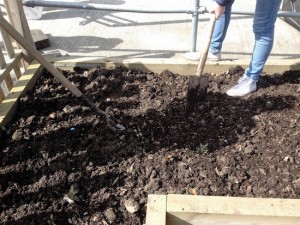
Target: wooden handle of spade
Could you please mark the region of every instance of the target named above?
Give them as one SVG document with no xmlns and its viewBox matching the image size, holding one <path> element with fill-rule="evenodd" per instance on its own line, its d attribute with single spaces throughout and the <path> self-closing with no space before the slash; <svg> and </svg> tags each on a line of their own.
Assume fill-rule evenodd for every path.
<svg viewBox="0 0 300 225">
<path fill-rule="evenodd" d="M 216 21 L 216 19 L 215 14 L 211 14 L 209 26 L 209 30 L 207 34 L 208 35 L 206 41 L 205 40 L 205 45 L 200 57 L 196 73 L 197 76 L 201 76 L 203 72 L 207 57 L 211 40 L 215 25 Z"/>
</svg>

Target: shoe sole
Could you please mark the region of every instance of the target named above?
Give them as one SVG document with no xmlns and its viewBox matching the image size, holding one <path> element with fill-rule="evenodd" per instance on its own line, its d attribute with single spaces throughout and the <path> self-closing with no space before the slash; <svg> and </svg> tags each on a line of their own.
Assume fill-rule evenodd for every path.
<svg viewBox="0 0 300 225">
<path fill-rule="evenodd" d="M 196 52 L 189 52 L 185 54 L 184 57 L 189 60 L 194 61 L 199 61 L 200 59 L 200 53 Z M 213 58 L 207 57 L 207 60 L 212 61 L 221 61 L 221 57 L 219 58 Z"/>
<path fill-rule="evenodd" d="M 248 95 L 258 90 L 256 89 L 252 91 L 251 91 L 248 93 L 242 95 L 240 94 L 234 94 L 236 93 L 229 94 L 231 93 L 226 92 L 227 95 L 233 97 L 243 97 Z"/>
<path fill-rule="evenodd" d="M 221 61 L 221 58 L 217 59 L 209 58 L 207 58 L 207 60 L 212 61 Z"/>
</svg>

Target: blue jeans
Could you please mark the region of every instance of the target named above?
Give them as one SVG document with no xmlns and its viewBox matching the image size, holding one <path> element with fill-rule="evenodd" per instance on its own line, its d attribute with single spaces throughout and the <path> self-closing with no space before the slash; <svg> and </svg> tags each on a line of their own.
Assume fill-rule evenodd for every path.
<svg viewBox="0 0 300 225">
<path fill-rule="evenodd" d="M 270 54 L 271 50 L 273 46 L 274 36 L 274 25 L 276 21 L 279 8 L 282 0 L 257 0 L 253 24 L 253 31 L 255 35 L 255 42 L 251 61 L 249 67 L 245 71 L 245 75 L 246 75 L 255 81 L 257 81 Z M 217 22 L 215 28 L 212 39 L 210 47 L 210 51 L 213 53 L 221 53 L 222 43 L 225 38 L 228 26 L 230 21 L 231 11 L 231 5 L 226 7 L 225 12 Z"/>
<path fill-rule="evenodd" d="M 214 54 L 218 54 L 220 53 L 222 48 L 222 44 L 226 36 L 227 30 L 230 22 L 231 16 L 232 2 L 230 5 L 226 6 L 224 14 L 220 16 L 220 17 L 216 22 L 210 45 L 210 52 Z"/>
</svg>

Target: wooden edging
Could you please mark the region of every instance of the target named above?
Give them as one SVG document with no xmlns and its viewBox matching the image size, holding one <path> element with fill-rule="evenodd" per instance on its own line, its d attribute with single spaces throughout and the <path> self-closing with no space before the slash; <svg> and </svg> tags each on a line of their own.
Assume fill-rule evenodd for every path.
<svg viewBox="0 0 300 225">
<path fill-rule="evenodd" d="M 14 68 L 16 68 L 21 59 L 22 59 L 23 55 L 20 51 L 19 53 L 15 54 L 11 59 L 7 61 L 6 66 L 2 69 L 0 71 L 0 83 L 7 77 Z"/>
<path fill-rule="evenodd" d="M 69 69 L 71 70 L 75 67 L 85 67 L 87 68 L 101 65 L 102 66 L 108 68 L 114 66 L 124 66 L 128 68 L 132 68 L 139 69 L 142 71 L 149 71 L 157 73 L 160 73 L 165 70 L 168 69 L 174 73 L 183 74 L 181 75 L 195 74 L 197 68 L 198 62 L 196 61 L 190 61 L 186 59 L 145 59 L 141 58 L 137 59 L 125 59 L 127 60 L 109 58 L 89 57 L 60 57 L 50 58 L 49 56 L 48 60 L 55 64 L 54 65 L 63 69 Z M 268 60 L 263 70 L 268 73 L 282 73 L 289 70 L 300 70 L 300 57 L 295 59 L 290 59 Z M 203 72 L 208 73 L 221 73 L 227 70 L 232 67 L 239 66 L 247 68 L 249 64 L 249 60 L 242 59 L 244 60 L 226 60 L 218 62 L 207 62 Z"/>
<path fill-rule="evenodd" d="M 167 196 L 165 195 L 150 195 L 148 196 L 147 205 L 146 224 L 147 225 L 166 225 L 166 221 L 167 201 Z"/>
<path fill-rule="evenodd" d="M 18 99 L 26 93 L 26 91 L 32 89 L 36 82 L 41 72 L 41 66 L 35 59 L 27 68 L 26 70 L 20 78 L 14 85 L 10 92 L 1 103 L 0 106 L 0 126 L 5 126 L 14 116 L 17 109 Z"/>
<path fill-rule="evenodd" d="M 107 68 L 115 66 L 124 66 L 130 69 L 130 68 L 139 69 L 144 72 L 151 71 L 151 72 L 160 73 L 165 70 L 168 69 L 174 73 L 176 73 L 184 75 L 195 74 L 198 63 L 197 61 L 190 61 L 186 59 L 127 59 L 125 60 L 119 59 L 92 57 L 57 57 L 53 58 L 47 57 L 48 61 L 52 62 L 57 67 L 63 69 L 69 69 L 71 70 L 75 67 L 82 67 L 89 68 L 97 66 L 103 66 Z M 0 126 L 6 125 L 14 115 L 17 107 L 17 101 L 25 92 L 33 87 L 40 73 L 41 65 L 35 60 L 27 69 L 15 85 L 9 94 L 0 105 Z M 267 62 L 264 70 L 268 73 L 282 73 L 289 70 L 300 70 L 300 59 L 296 59 L 270 60 Z M 247 60 L 227 60 L 229 61 L 211 62 L 207 62 L 204 72 L 219 73 L 226 71 L 231 67 L 240 66 L 247 68 L 249 61 Z M 11 71 L 21 56 L 19 53 L 12 59 L 12 63 L 10 63 L 9 68 L 5 68 L 0 71 L 2 81 L 7 71 Z"/>
<path fill-rule="evenodd" d="M 260 198 L 227 197 L 219 196 L 202 196 L 169 194 L 171 195 L 149 195 L 147 205 L 146 225 L 209 225 L 207 224 L 214 225 L 224 224 L 231 225 L 300 225 L 300 199 L 282 199 Z"/>
</svg>

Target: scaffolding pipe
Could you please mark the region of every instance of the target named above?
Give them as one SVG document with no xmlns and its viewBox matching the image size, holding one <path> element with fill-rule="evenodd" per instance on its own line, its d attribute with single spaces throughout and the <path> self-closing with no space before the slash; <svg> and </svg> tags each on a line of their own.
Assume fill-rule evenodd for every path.
<svg viewBox="0 0 300 225">
<path fill-rule="evenodd" d="M 199 5 L 199 1 L 195 0 L 195 8 L 196 9 L 151 9 L 135 8 L 115 6 L 110 6 L 98 4 L 71 2 L 47 1 L 40 0 L 23 0 L 23 5 L 29 7 L 41 6 L 44 7 L 67 8 L 80 9 L 96 10 L 111 11 L 124 12 L 147 13 L 182 13 L 191 14 L 209 12 L 207 10 L 203 10 L 204 7 L 196 6 Z M 300 12 L 280 11 L 278 13 L 278 17 L 300 17 Z M 231 14 L 248 15 L 254 15 L 254 11 L 245 11 L 233 10 Z"/>
<path fill-rule="evenodd" d="M 190 52 L 196 52 L 197 33 L 198 31 L 198 23 L 199 15 L 198 11 L 200 7 L 200 0 L 195 0 L 194 3 L 194 13 L 192 15 L 192 43 Z"/>
<path fill-rule="evenodd" d="M 70 2 L 49 1 L 33 0 L 23 0 L 23 5 L 29 7 L 41 6 L 44 7 L 66 8 L 78 9 L 99 10 L 108 11 L 125 12 L 146 13 L 182 13 L 189 14 L 193 13 L 194 10 L 186 9 L 151 9 L 137 8 L 133 8 L 121 6 L 110 6 L 99 4 L 86 3 Z"/>
</svg>

